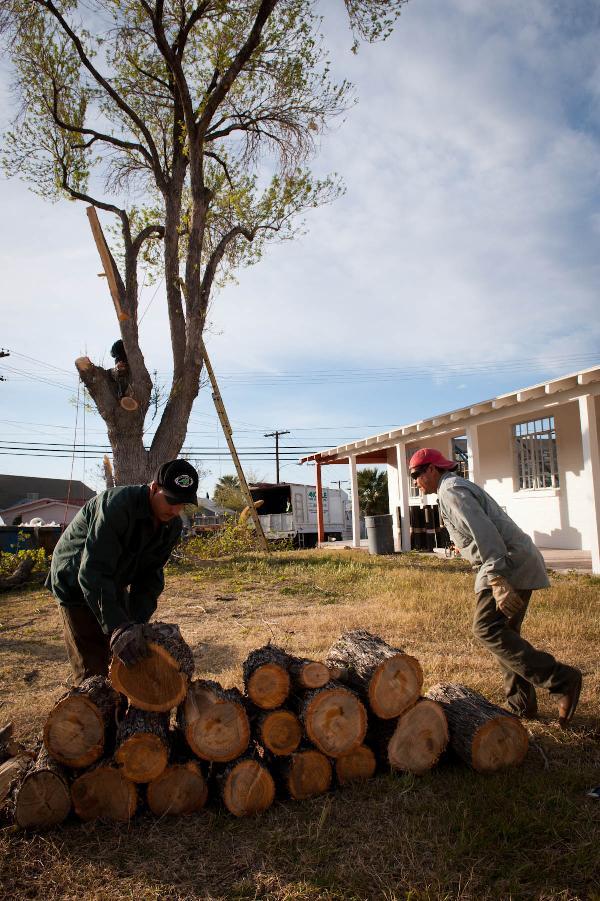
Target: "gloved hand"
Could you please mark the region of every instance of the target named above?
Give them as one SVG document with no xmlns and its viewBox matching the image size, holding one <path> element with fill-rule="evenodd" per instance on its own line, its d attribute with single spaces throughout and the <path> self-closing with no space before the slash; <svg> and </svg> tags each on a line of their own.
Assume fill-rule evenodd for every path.
<svg viewBox="0 0 600 901">
<path fill-rule="evenodd" d="M 144 633 L 144 628 L 143 624 L 130 623 L 125 623 L 113 631 L 110 641 L 110 648 L 113 654 L 126 666 L 132 666 L 149 655 L 149 651 Z"/>
<path fill-rule="evenodd" d="M 487 578 L 498 608 L 509 619 L 521 613 L 524 609 L 526 603 L 505 578 L 499 575 L 493 575 Z"/>
</svg>

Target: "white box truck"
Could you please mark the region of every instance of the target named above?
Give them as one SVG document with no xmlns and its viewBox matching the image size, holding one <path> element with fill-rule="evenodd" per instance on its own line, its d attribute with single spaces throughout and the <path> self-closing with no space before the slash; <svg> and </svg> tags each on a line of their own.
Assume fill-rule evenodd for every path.
<svg viewBox="0 0 600 901">
<path fill-rule="evenodd" d="M 317 498 L 316 487 L 312 485 L 285 483 L 276 484 L 266 483 L 259 483 L 249 486 L 254 502 L 263 501 L 258 510 L 263 529 L 268 539 L 292 538 L 298 547 L 309 547 L 317 545 Z M 352 536 L 351 502 L 346 492 L 340 489 L 322 488 L 325 540 L 349 540 Z"/>
</svg>

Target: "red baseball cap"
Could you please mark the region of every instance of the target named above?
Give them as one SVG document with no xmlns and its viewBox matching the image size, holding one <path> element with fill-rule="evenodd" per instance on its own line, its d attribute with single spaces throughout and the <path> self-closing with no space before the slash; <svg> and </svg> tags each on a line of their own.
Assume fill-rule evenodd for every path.
<svg viewBox="0 0 600 901">
<path fill-rule="evenodd" d="M 440 469 L 449 470 L 453 470 L 457 468 L 457 462 L 449 460 L 442 455 L 441 452 L 433 448 L 421 448 L 412 455 L 409 462 L 409 468 L 411 471 L 420 467 L 432 464 Z"/>
</svg>

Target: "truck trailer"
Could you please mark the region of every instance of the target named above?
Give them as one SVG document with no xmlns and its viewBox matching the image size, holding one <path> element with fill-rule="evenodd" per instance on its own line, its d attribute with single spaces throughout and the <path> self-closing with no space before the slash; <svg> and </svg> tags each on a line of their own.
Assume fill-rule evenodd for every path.
<svg viewBox="0 0 600 901">
<path fill-rule="evenodd" d="M 259 515 L 266 538 L 272 540 L 291 538 L 298 547 L 314 547 L 317 543 L 317 491 L 314 485 L 287 483 L 258 483 L 249 486 L 252 497 L 255 502 L 262 501 L 259 507 Z M 325 540 L 349 540 L 352 536 L 351 502 L 346 492 L 340 489 L 322 488 Z"/>
</svg>

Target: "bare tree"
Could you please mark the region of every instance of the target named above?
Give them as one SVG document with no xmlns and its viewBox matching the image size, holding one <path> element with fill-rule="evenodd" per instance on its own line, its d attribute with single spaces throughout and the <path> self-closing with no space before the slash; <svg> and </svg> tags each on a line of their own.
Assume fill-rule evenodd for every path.
<svg viewBox="0 0 600 901">
<path fill-rule="evenodd" d="M 331 82 L 315 3 L 310 0 L 0 0 L 0 25 L 14 69 L 19 111 L 5 141 L 4 164 L 9 173 L 25 178 L 44 197 L 78 200 L 114 217 L 119 230 L 111 261 L 125 318 L 119 324 L 137 409 L 123 410 L 117 383 L 110 370 L 86 361 L 77 368 L 106 425 L 114 457 L 114 479 L 117 484 L 147 480 L 162 461 L 177 456 L 183 444 L 192 405 L 198 393 L 202 367 L 201 342 L 211 291 L 238 267 L 258 262 L 268 241 L 289 239 L 297 232 L 303 212 L 334 199 L 342 189 L 337 178 L 314 179 L 307 167 L 319 133 L 350 104 L 350 84 Z M 152 398 L 152 383 L 138 339 L 138 272 L 145 266 L 164 273 L 173 360 L 173 378 L 156 432 L 148 449 L 143 445 L 144 423 Z M 405 0 L 344 0 L 355 41 L 387 37 Z"/>
</svg>

